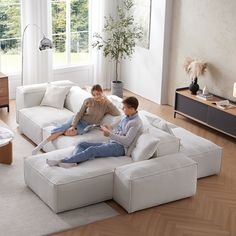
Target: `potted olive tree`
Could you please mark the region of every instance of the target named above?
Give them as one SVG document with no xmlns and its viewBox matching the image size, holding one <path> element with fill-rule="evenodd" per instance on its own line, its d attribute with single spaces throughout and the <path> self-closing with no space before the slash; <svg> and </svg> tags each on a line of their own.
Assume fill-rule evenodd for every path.
<svg viewBox="0 0 236 236">
<path fill-rule="evenodd" d="M 143 36 L 143 31 L 141 27 L 136 23 L 135 24 L 134 18 L 132 14 L 132 9 L 134 5 L 133 0 L 124 0 L 122 6 L 117 6 L 117 15 L 116 19 L 111 16 L 105 17 L 105 21 L 103 30 L 104 36 L 98 33 L 94 33 L 94 42 L 92 43 L 92 47 L 103 51 L 105 57 L 109 57 L 110 59 L 115 61 L 115 67 L 116 71 L 115 76 L 115 80 L 113 80 L 111 84 L 112 94 L 116 95 L 123 98 L 123 84 L 121 80 L 119 80 L 118 70 L 118 66 L 122 59 L 130 58 L 134 52 L 137 40 L 141 39 Z"/>
</svg>

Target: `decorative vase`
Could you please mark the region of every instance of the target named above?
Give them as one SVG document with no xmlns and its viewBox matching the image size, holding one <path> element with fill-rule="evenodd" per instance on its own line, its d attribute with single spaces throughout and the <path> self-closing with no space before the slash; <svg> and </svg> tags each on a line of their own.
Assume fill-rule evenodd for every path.
<svg viewBox="0 0 236 236">
<path fill-rule="evenodd" d="M 190 85 L 189 84 L 189 89 L 191 92 L 191 94 L 196 95 L 198 90 L 199 90 L 199 85 L 197 83 L 197 78 L 196 76 Z"/>
<path fill-rule="evenodd" d="M 207 86 L 205 85 L 202 91 L 203 96 L 204 95 L 208 95 L 209 93 Z"/>
<path fill-rule="evenodd" d="M 118 80 L 119 81 L 112 81 L 111 84 L 111 91 L 112 95 L 115 95 L 121 98 L 123 98 L 123 82 Z"/>
</svg>

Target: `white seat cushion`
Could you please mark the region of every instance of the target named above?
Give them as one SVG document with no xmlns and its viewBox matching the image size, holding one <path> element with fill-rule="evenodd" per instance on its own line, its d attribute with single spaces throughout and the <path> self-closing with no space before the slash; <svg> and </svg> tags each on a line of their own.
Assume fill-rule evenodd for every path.
<svg viewBox="0 0 236 236">
<path fill-rule="evenodd" d="M 34 107 L 21 109 L 19 112 L 19 123 L 20 131 L 30 138 L 33 142 L 37 144 L 42 141 L 43 137 L 43 133 L 42 128 L 51 125 L 55 125 L 66 121 L 66 120 L 74 115 L 72 112 L 64 108 L 65 109 L 57 109 L 52 107 L 40 106 L 36 106 Z"/>
<path fill-rule="evenodd" d="M 54 150 L 61 149 L 71 146 L 75 146 L 76 145 L 80 142 L 86 141 L 87 142 L 105 142 L 109 139 L 106 137 L 105 137 L 101 131 L 97 129 L 96 129 L 89 131 L 89 132 L 82 135 L 71 136 L 66 136 L 62 135 L 52 142 L 47 143 L 43 148 L 43 149 L 45 152 L 49 152 Z M 50 126 L 43 128 L 43 139 L 46 139 L 51 134 L 51 130 L 56 127 L 54 126 Z"/>
<path fill-rule="evenodd" d="M 112 198 L 113 190 L 113 174 L 116 167 L 133 162 L 130 157 L 117 157 L 97 158 L 97 159 L 84 162 L 77 166 L 69 169 L 65 169 L 60 167 L 49 167 L 46 163 L 46 159 L 53 159 L 57 160 L 70 156 L 74 148 L 72 147 L 26 158 L 24 162 L 24 173 L 26 183 L 45 203 L 51 207 L 54 212 L 59 212 L 64 211 L 107 200 Z"/>
<path fill-rule="evenodd" d="M 207 176 L 215 174 L 219 174 L 221 165 L 221 162 L 222 148 L 218 146 L 210 141 L 194 134 L 180 127 L 172 129 L 172 130 L 175 135 L 176 136 L 181 139 L 181 143 L 180 152 L 183 153 L 190 158 L 194 160 L 198 163 L 198 178 Z"/>
</svg>

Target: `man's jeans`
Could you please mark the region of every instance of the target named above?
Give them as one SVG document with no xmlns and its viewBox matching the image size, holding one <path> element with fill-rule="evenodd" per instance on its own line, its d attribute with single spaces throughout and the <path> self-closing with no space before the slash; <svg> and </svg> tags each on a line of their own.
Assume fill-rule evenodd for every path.
<svg viewBox="0 0 236 236">
<path fill-rule="evenodd" d="M 65 122 L 57 127 L 53 129 L 52 128 L 51 134 L 57 133 L 60 132 L 64 132 L 71 127 L 72 122 L 73 118 L 73 117 L 69 119 Z M 84 132 L 84 128 L 88 126 L 89 124 L 85 121 L 82 119 L 80 119 L 78 123 L 76 129 L 77 127 L 77 133 L 78 135 L 82 135 L 82 134 L 86 132 Z"/>
<path fill-rule="evenodd" d="M 92 159 L 102 157 L 114 157 L 123 156 L 125 155 L 125 151 L 124 146 L 115 142 L 103 143 L 98 143 L 80 142 L 76 147 L 74 151 L 72 156 L 64 159 L 61 161 L 64 163 L 78 163 L 86 161 Z"/>
</svg>

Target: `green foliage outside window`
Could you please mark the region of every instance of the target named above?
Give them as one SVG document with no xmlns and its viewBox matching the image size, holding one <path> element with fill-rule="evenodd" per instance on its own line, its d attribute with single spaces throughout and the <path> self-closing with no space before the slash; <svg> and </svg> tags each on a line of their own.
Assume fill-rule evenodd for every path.
<svg viewBox="0 0 236 236">
<path fill-rule="evenodd" d="M 17 49 L 19 52 L 21 33 L 20 0 L 0 0 L 0 50 L 4 53 L 15 53 Z M 71 34 L 77 34 L 77 36 L 71 36 L 71 52 L 78 52 L 78 45 L 81 51 L 88 52 L 88 0 L 71 0 Z M 54 35 L 53 39 L 53 43 L 57 52 L 65 52 L 66 28 L 66 5 L 65 1 L 52 1 L 52 31 Z"/>
<path fill-rule="evenodd" d="M 13 53 L 19 48 L 20 31 L 20 1 L 18 0 L 1 0 L 0 5 L 0 48 L 3 53 Z M 12 40 L 7 40 L 10 38 Z"/>
<path fill-rule="evenodd" d="M 88 0 L 71 0 L 71 6 L 70 13 L 71 20 L 70 18 L 71 36 L 71 52 L 79 52 L 78 51 L 88 52 Z M 52 7 L 52 20 L 53 18 L 52 27 L 52 31 L 54 35 L 53 40 L 54 46 L 57 52 L 65 52 L 66 28 L 66 4 L 63 0 L 58 2 L 53 2 Z"/>
</svg>

